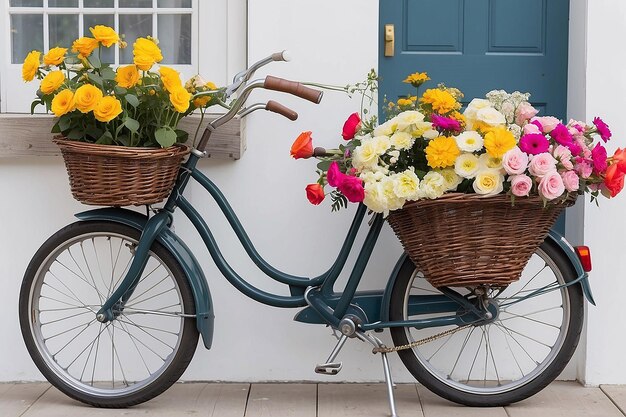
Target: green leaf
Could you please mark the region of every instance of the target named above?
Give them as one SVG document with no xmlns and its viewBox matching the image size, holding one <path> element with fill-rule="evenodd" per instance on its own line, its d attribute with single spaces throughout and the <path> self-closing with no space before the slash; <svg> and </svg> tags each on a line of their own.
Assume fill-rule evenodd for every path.
<svg viewBox="0 0 626 417">
<path fill-rule="evenodd" d="M 178 143 L 186 143 L 189 138 L 189 133 L 185 131 L 180 129 L 176 129 L 175 131 L 177 138 L 178 139 L 176 139 Z"/>
<path fill-rule="evenodd" d="M 124 124 L 132 133 L 136 133 L 139 130 L 140 126 L 139 122 L 129 117 L 127 117 L 124 122 Z"/>
<path fill-rule="evenodd" d="M 60 127 L 59 126 L 59 121 L 57 121 L 53 126 L 51 130 L 51 133 L 60 133 L 61 131 Z"/>
<path fill-rule="evenodd" d="M 59 118 L 58 125 L 61 131 L 66 131 L 71 128 L 71 118 L 69 117 L 63 116 Z"/>
<path fill-rule="evenodd" d="M 102 68 L 100 72 L 101 77 L 105 80 L 114 80 L 116 76 L 116 74 L 109 66 Z"/>
<path fill-rule="evenodd" d="M 78 129 L 72 129 L 66 136 L 68 139 L 73 140 L 78 140 L 83 138 L 84 137 L 84 133 L 82 130 Z"/>
<path fill-rule="evenodd" d="M 121 135 L 117 137 L 117 141 L 123 145 L 126 146 L 131 146 L 129 137 L 126 135 Z"/>
<path fill-rule="evenodd" d="M 158 129 L 155 132 L 155 138 L 161 147 L 165 148 L 173 145 L 176 141 L 176 134 L 174 130 L 170 127 L 166 126 Z"/>
<path fill-rule="evenodd" d="M 35 107 L 38 105 L 43 104 L 43 101 L 39 100 L 36 100 L 32 102 L 31 107 L 31 115 L 34 114 Z"/>
<path fill-rule="evenodd" d="M 331 161 L 329 160 L 323 160 L 317 164 L 317 168 L 323 171 L 328 171 L 329 167 L 330 167 Z"/>
<path fill-rule="evenodd" d="M 86 128 L 85 133 L 86 135 L 92 138 L 100 138 L 103 134 L 103 130 L 93 125 L 90 125 Z"/>
<path fill-rule="evenodd" d="M 123 88 L 124 87 L 115 86 L 114 89 L 115 94 L 118 95 L 123 95 L 127 93 L 127 89 Z"/>
<path fill-rule="evenodd" d="M 97 69 L 101 68 L 102 64 L 99 58 L 98 58 L 97 54 L 94 54 L 88 58 L 87 59 L 89 63 L 92 67 Z"/>
<path fill-rule="evenodd" d="M 103 80 L 98 74 L 94 73 L 87 73 L 89 79 L 96 84 L 101 87 L 102 87 L 103 83 Z"/>
<path fill-rule="evenodd" d="M 132 106 L 136 108 L 137 107 L 140 105 L 139 100 L 136 95 L 130 94 L 126 94 L 125 97 L 126 101 Z"/>
<path fill-rule="evenodd" d="M 98 144 L 109 145 L 113 144 L 113 138 L 112 134 L 108 131 L 105 131 L 95 143 Z"/>
</svg>

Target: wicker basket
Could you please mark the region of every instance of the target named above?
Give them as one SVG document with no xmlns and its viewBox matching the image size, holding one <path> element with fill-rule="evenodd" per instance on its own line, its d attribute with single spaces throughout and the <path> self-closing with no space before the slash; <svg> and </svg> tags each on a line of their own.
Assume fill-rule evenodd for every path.
<svg viewBox="0 0 626 417">
<path fill-rule="evenodd" d="M 434 200 L 423 200 L 407 203 L 403 209 L 392 212 L 388 217 L 389 222 L 412 261 L 421 267 L 425 277 L 434 287 L 449 286 L 473 286 L 482 284 L 505 286 L 519 279 L 521 272 L 535 250 L 543 241 L 549 230 L 562 210 L 575 202 L 575 194 L 561 204 L 544 207 L 540 197 L 517 198 L 513 207 L 508 195 L 485 197 L 479 195 L 451 193 Z"/>
<path fill-rule="evenodd" d="M 60 148 L 65 161 L 72 193 L 75 199 L 85 204 L 108 206 L 141 205 L 158 203 L 168 196 L 174 184 L 182 160 L 190 151 L 188 147 L 178 145 L 163 149 L 159 148 L 143 148 L 92 144 L 55 138 L 54 141 Z"/>
</svg>

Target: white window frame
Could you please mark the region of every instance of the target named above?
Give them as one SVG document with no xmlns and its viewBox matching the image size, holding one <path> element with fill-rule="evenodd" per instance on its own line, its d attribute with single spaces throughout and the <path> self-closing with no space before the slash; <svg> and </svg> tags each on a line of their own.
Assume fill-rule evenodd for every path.
<svg viewBox="0 0 626 417">
<path fill-rule="evenodd" d="M 180 72 L 185 80 L 196 74 L 219 85 L 228 84 L 233 75 L 245 67 L 247 54 L 247 0 L 192 0 L 192 60 L 191 65 L 170 65 Z M 8 0 L 0 0 L 0 113 L 29 113 L 31 104 L 39 84 L 36 80 L 26 84 L 21 77 L 21 64 L 11 64 L 11 42 L 9 4 Z M 44 54 L 48 48 L 47 14 L 66 14 L 76 12 L 76 8 L 56 8 L 48 10 L 44 7 Z M 155 12 L 154 8 L 130 8 L 123 10 L 122 14 L 146 14 Z M 111 14 L 111 9 L 79 8 L 79 14 L 87 11 L 91 14 Z M 18 8 L 24 13 L 41 13 L 42 9 L 38 7 L 32 8 Z M 177 9 L 158 9 L 160 13 L 175 13 Z M 115 10 L 115 20 L 117 25 L 119 11 Z M 44 0 L 44 6 L 49 2 Z M 119 0 L 115 0 L 116 7 Z M 83 20 L 79 20 L 81 26 Z"/>
</svg>

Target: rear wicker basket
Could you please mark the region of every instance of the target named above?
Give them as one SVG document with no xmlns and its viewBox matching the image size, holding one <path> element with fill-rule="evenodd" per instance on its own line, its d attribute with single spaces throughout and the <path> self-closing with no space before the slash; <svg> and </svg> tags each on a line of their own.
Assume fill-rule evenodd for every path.
<svg viewBox="0 0 626 417">
<path fill-rule="evenodd" d="M 576 195 L 572 196 L 563 203 L 544 208 L 540 197 L 517 198 L 513 207 L 508 194 L 485 197 L 475 194 L 464 194 L 452 193 L 433 200 L 423 200 L 407 203 L 404 208 L 390 213 L 387 219 L 412 261 L 421 268 L 426 278 L 434 287 L 449 286 L 474 286 L 482 284 L 505 286 L 519 279 L 521 272 L 533 253 L 541 243 L 563 209 L 574 203 Z"/>
<path fill-rule="evenodd" d="M 174 184 L 182 160 L 189 152 L 189 148 L 177 145 L 167 148 L 144 148 L 104 145 L 73 141 L 56 138 L 53 140 L 60 148 L 65 161 L 72 193 L 75 199 L 85 204 L 109 206 L 141 205 L 158 203 L 168 196 Z"/>
</svg>

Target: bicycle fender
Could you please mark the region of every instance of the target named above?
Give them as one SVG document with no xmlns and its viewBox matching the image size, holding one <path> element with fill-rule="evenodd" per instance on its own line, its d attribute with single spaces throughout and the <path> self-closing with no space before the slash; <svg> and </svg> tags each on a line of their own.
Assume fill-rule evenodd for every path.
<svg viewBox="0 0 626 417">
<path fill-rule="evenodd" d="M 196 308 L 196 326 L 203 339 L 204 346 L 209 350 L 212 344 L 214 325 L 214 316 L 212 299 L 208 285 L 201 267 L 192 252 L 184 242 L 170 228 L 164 228 L 157 237 L 158 241 L 172 253 L 181 266 L 192 289 Z M 129 226 L 142 231 L 148 219 L 145 215 L 126 209 L 109 207 L 82 212 L 75 215 L 78 219 L 85 221 L 94 220 L 111 221 Z"/>
<path fill-rule="evenodd" d="M 576 280 L 581 286 L 584 296 L 592 305 L 596 305 L 591 289 L 588 278 L 588 274 L 584 270 L 576 253 L 573 248 L 565 238 L 555 231 L 550 230 L 546 238 L 547 241 L 551 242 L 555 245 L 567 256 L 575 270 L 577 276 Z M 389 278 L 383 294 L 380 313 L 381 321 L 389 321 L 389 312 L 391 292 L 398 275 L 400 268 L 405 261 L 408 255 L 404 252 L 397 262 Z"/>
</svg>

